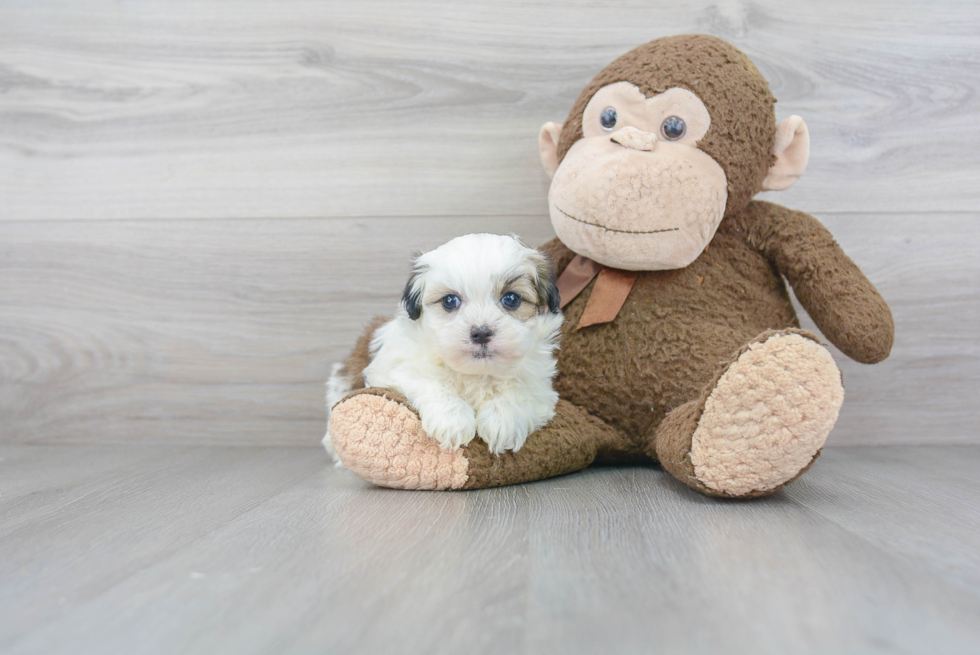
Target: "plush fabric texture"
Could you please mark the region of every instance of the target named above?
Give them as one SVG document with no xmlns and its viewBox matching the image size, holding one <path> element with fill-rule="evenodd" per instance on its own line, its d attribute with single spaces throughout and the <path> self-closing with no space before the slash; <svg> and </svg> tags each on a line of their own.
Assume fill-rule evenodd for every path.
<svg viewBox="0 0 980 655">
<path fill-rule="evenodd" d="M 518 453 L 491 454 L 484 442 L 478 440 L 453 452 L 443 451 L 422 431 L 419 416 L 397 392 L 376 388 L 368 388 L 354 392 L 337 404 L 332 413 L 331 422 L 335 431 L 334 447 L 344 466 L 366 481 L 391 488 L 433 490 L 483 488 L 533 481 L 581 470 L 598 459 L 612 460 L 630 450 L 630 442 L 622 434 L 567 402 L 559 401 L 554 419 L 546 426 L 532 435 Z"/>
<path fill-rule="evenodd" d="M 428 437 L 422 429 L 418 414 L 407 408 L 403 397 L 387 389 L 369 388 L 354 393 L 337 404 L 330 417 L 334 448 L 344 466 L 366 481 L 392 488 L 429 490 L 462 489 L 468 478 L 468 461 L 460 451 L 448 452 L 440 449 L 437 443 Z"/>
<path fill-rule="evenodd" d="M 613 458 L 632 449 L 630 441 L 622 433 L 590 415 L 584 410 L 565 401 L 559 401 L 554 419 L 546 426 L 530 436 L 520 452 L 506 452 L 499 456 L 493 456 L 482 441 L 476 440 L 462 450 L 469 461 L 470 478 L 463 488 L 485 488 L 534 481 L 572 472 L 585 468 L 597 459 Z"/>
<path fill-rule="evenodd" d="M 890 309 L 877 290 L 839 246 L 826 228 L 810 215 L 766 202 L 754 201 L 732 218 L 730 228 L 735 233 L 743 236 L 748 244 L 759 251 L 789 282 L 802 305 L 826 337 L 846 355 L 862 363 L 871 364 L 883 361 L 890 353 L 894 339 L 894 323 Z"/>
<path fill-rule="evenodd" d="M 700 396 L 671 411 L 657 428 L 655 441 L 647 446 L 654 449 L 653 455 L 668 472 L 692 489 L 711 496 L 735 498 L 751 498 L 770 494 L 791 482 L 807 470 L 819 456 L 819 448 L 812 454 L 812 458 L 801 468 L 778 484 L 735 493 L 707 485 L 697 474 L 692 460 L 693 438 L 701 423 L 708 402 L 718 390 L 720 382 L 747 352 L 751 352 L 775 337 L 798 336 L 813 343 L 814 352 L 824 353 L 816 357 L 825 361 L 830 357 L 816 336 L 804 330 L 793 328 L 780 330 L 768 330 L 746 344 L 725 361 L 720 363 L 715 375 L 705 386 Z M 723 425 L 733 425 L 738 417 L 734 413 L 729 415 L 716 414 L 717 423 Z M 765 413 L 770 410 L 770 398 L 764 397 L 756 410 Z M 755 357 L 753 363 L 768 369 L 770 363 L 764 357 Z M 782 451 L 778 447 L 762 454 L 764 459 Z M 702 450 L 700 457 L 710 456 L 710 451 Z M 735 385 L 741 391 L 752 395 L 752 389 L 742 389 Z M 790 439 L 795 438 L 798 433 L 790 431 Z M 839 372 L 834 379 L 840 381 Z M 836 418 L 837 410 L 831 415 Z M 722 444 L 722 450 L 728 444 Z"/>
<path fill-rule="evenodd" d="M 559 373 L 555 385 L 561 397 L 583 408 L 638 440 L 638 446 L 651 436 L 668 412 L 699 396 L 704 386 L 716 376 L 719 363 L 727 361 L 743 345 L 766 330 L 799 326 L 783 281 L 774 274 L 765 258 L 737 235 L 723 222 L 707 252 L 685 269 L 641 273 L 615 321 L 575 330 L 595 285 L 595 280 L 565 308 L 565 320 L 558 359 Z M 562 257 L 563 244 L 553 240 L 545 249 L 559 260 L 567 259 L 570 251 Z"/>
<path fill-rule="evenodd" d="M 890 351 L 894 329 L 889 309 L 879 294 L 816 219 L 772 204 L 754 201 L 741 212 L 723 220 L 708 250 L 684 270 L 641 272 L 617 317 L 612 322 L 576 329 L 594 288 L 595 279 L 566 307 L 555 387 L 562 397 L 555 420 L 530 437 L 521 451 L 494 458 L 478 440 L 461 451 L 468 462 L 465 489 L 519 483 L 577 470 L 595 461 L 660 461 L 666 470 L 693 489 L 715 496 L 752 497 L 770 493 L 795 477 L 773 486 L 772 478 L 757 477 L 758 486 L 720 485 L 716 476 L 701 480 L 692 461 L 692 442 L 708 399 L 730 366 L 755 343 L 767 341 L 773 334 L 797 334 L 816 339 L 801 330 L 780 272 L 793 284 L 798 298 L 825 335 L 844 352 L 862 361 L 881 361 Z M 379 458 L 379 463 L 358 464 L 361 476 L 383 486 L 406 487 L 408 459 L 395 468 L 377 444 L 400 443 L 398 436 L 372 440 L 356 457 Z M 542 247 L 560 272 L 571 262 L 575 254 L 556 239 Z M 351 468 L 348 437 L 342 445 L 336 410 L 330 424 L 335 447 L 345 465 Z M 379 429 L 403 429 L 389 416 L 373 423 Z M 785 466 L 805 471 L 818 454 L 819 444 L 809 462 L 792 461 Z M 831 426 L 838 410 L 827 406 L 824 417 Z M 348 360 L 352 376 L 358 375 L 354 356 Z M 725 423 L 725 412 L 717 412 L 715 422 Z M 368 412 L 357 420 L 373 422 Z M 412 438 L 425 439 L 413 431 Z"/>
<path fill-rule="evenodd" d="M 602 88 L 587 102 L 582 125 L 582 137 L 568 149 L 553 176 L 549 192 L 549 211 L 556 236 L 578 253 L 613 268 L 635 271 L 683 268 L 697 258 L 711 239 L 725 212 L 729 184 L 722 166 L 696 145 L 708 132 L 712 120 L 704 103 L 688 89 L 674 88 L 649 98 L 633 83 L 621 81 Z M 664 118 L 674 114 L 681 116 L 685 127 L 679 140 L 667 138 L 662 131 Z M 551 162 L 558 159 L 557 145 L 549 137 L 540 141 L 544 166 L 550 171 Z M 611 132 L 601 126 L 603 112 L 610 107 L 616 109 L 615 130 Z M 554 144 L 555 151 L 547 150 L 549 144 Z"/>
<path fill-rule="evenodd" d="M 793 333 L 775 335 L 747 346 L 715 385 L 705 404 L 692 440 L 691 460 L 696 478 L 710 489 L 734 496 L 770 490 L 795 477 L 803 467 L 808 465 L 823 445 L 836 421 L 844 396 L 840 373 L 828 351 L 809 338 Z"/>
<path fill-rule="evenodd" d="M 776 160 L 770 168 L 762 185 L 763 190 L 785 190 L 794 184 L 803 174 L 809 161 L 809 134 L 807 126 L 801 117 L 794 115 L 780 122 L 775 135 L 774 152 Z"/>
<path fill-rule="evenodd" d="M 773 97 L 765 80 L 747 56 L 729 43 L 709 35 L 682 35 L 661 38 L 633 49 L 610 64 L 591 81 L 580 94 L 562 127 L 558 148 L 559 163 L 575 142 L 582 138 L 582 117 L 589 100 L 601 87 L 623 81 L 635 84 L 648 98 L 674 87 L 687 89 L 702 99 L 711 116 L 711 127 L 697 145 L 721 166 L 728 180 L 726 215 L 743 208 L 759 190 L 774 159 L 772 154 L 776 128 Z"/>
<path fill-rule="evenodd" d="M 824 227 L 810 215 L 750 199 L 759 190 L 772 162 L 776 128 L 771 93 L 755 67 L 734 47 L 711 36 L 686 36 L 660 39 L 627 53 L 600 73 L 581 94 L 560 134 L 558 154 L 562 158 L 581 136 L 581 112 L 597 89 L 620 80 L 636 84 L 648 96 L 679 86 L 698 94 L 711 114 L 711 127 L 697 146 L 722 166 L 729 182 L 726 212 L 707 248 L 690 265 L 674 270 L 640 271 L 615 319 L 577 329 L 600 277 L 595 275 L 573 300 L 563 299 L 565 313 L 555 386 L 561 396 L 555 420 L 529 437 L 522 450 L 494 458 L 478 440 L 452 455 L 466 460 L 465 489 L 531 481 L 576 470 L 596 461 L 659 461 L 665 470 L 691 489 L 713 496 L 747 498 L 770 494 L 810 468 L 835 421 L 843 394 L 838 368 L 816 336 L 800 330 L 784 278 L 823 334 L 847 356 L 871 364 L 889 356 L 895 328 L 888 305 Z M 389 444 L 402 444 L 398 435 L 383 436 L 383 430 L 408 431 L 418 441 L 412 409 L 391 401 L 365 408 L 344 429 L 360 436 L 364 422 L 379 434 L 334 440 L 343 461 L 359 458 L 372 481 L 385 486 L 404 486 L 432 466 L 420 449 L 393 468 Z M 577 255 L 557 238 L 543 246 L 560 274 Z M 352 381 L 363 358 L 356 353 L 347 363 Z M 458 488 L 447 474 L 434 476 L 447 488 Z M 346 450 L 362 441 L 368 444 L 352 456 Z M 336 415 L 350 399 L 339 404 L 330 431 L 336 432 Z"/>
<path fill-rule="evenodd" d="M 641 273 L 615 321 L 575 330 L 595 284 L 595 280 L 566 307 L 556 385 L 561 397 L 581 407 L 640 440 L 648 436 L 671 410 L 699 396 L 704 387 L 716 377 L 719 363 L 729 361 L 733 353 L 765 331 L 800 327 L 780 274 L 784 269 L 801 303 L 826 336 L 845 353 L 861 361 L 880 361 L 890 352 L 894 328 L 887 304 L 816 219 L 769 203 L 754 202 L 741 213 L 722 222 L 709 248 L 693 263 L 684 269 Z M 575 255 L 555 239 L 544 247 L 560 272 Z"/>
<path fill-rule="evenodd" d="M 600 143 L 580 141 L 571 149 L 554 176 L 549 194 L 550 215 L 556 234 L 579 253 L 609 266 L 632 271 L 677 269 L 686 266 L 700 255 L 724 215 L 727 198 L 727 180 L 722 167 L 698 148 L 661 142 L 653 153 L 646 154 L 612 143 L 633 128 L 626 127 L 616 132 L 611 139 L 600 139 Z"/>
</svg>

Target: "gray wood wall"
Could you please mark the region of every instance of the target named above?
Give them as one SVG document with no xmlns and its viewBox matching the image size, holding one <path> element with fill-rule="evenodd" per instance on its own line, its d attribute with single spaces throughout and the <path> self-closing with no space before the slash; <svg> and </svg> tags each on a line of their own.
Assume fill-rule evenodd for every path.
<svg viewBox="0 0 980 655">
<path fill-rule="evenodd" d="M 835 352 L 846 378 L 847 400 L 831 444 L 980 443 L 980 51 L 980 4 L 970 1 L 690 2 L 515 2 L 275 0 L 118 0 L 0 1 L 0 440 L 27 442 L 184 442 L 310 444 L 319 440 L 325 417 L 322 382 L 369 317 L 394 308 L 411 253 L 469 231 L 515 231 L 534 244 L 550 238 L 545 177 L 537 160 L 536 135 L 543 121 L 562 121 L 579 90 L 601 67 L 636 44 L 670 33 L 707 32 L 730 40 L 753 57 L 779 98 L 778 117 L 800 113 L 810 126 L 813 148 L 809 172 L 794 188 L 768 199 L 812 213 L 827 224 L 892 305 L 899 333 L 891 360 L 874 367 L 859 366 Z"/>
</svg>

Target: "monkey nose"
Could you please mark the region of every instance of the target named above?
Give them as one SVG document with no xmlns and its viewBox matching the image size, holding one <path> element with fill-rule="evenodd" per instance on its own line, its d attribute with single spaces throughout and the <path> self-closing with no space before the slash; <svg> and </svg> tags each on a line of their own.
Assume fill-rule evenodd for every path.
<svg viewBox="0 0 980 655">
<path fill-rule="evenodd" d="M 492 329 L 488 326 L 484 325 L 485 326 L 475 327 L 471 328 L 470 336 L 473 343 L 483 345 L 489 343 L 494 333 Z"/>
<path fill-rule="evenodd" d="M 644 151 L 651 151 L 655 149 L 657 144 L 657 137 L 656 133 L 643 131 L 635 127 L 627 126 L 616 131 L 610 138 L 612 142 L 627 148 Z"/>
</svg>

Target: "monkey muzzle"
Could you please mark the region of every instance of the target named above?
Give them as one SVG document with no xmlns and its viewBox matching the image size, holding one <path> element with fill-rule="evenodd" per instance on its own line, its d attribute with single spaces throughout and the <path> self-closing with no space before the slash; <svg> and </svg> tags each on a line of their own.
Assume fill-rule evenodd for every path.
<svg viewBox="0 0 980 655">
<path fill-rule="evenodd" d="M 618 130 L 610 136 L 610 140 L 619 145 L 631 149 L 643 151 L 653 151 L 656 147 L 658 139 L 657 133 L 647 132 L 631 126 L 627 126 Z"/>
</svg>

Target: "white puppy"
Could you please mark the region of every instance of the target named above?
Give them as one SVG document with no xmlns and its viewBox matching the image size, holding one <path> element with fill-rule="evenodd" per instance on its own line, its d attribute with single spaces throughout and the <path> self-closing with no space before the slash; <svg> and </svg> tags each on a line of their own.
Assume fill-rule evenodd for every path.
<svg viewBox="0 0 980 655">
<path fill-rule="evenodd" d="M 445 449 L 454 449 L 467 444 L 478 434 L 495 454 L 521 449 L 528 435 L 553 418 L 558 397 L 551 384 L 557 369 L 554 356 L 562 320 L 553 270 L 546 256 L 522 244 L 516 237 L 485 234 L 464 235 L 417 257 L 396 317 L 377 329 L 370 346 L 371 362 L 363 371 L 366 386 L 388 387 L 401 393 L 419 413 L 423 429 Z M 328 411 L 352 389 L 343 367 L 337 365 L 327 387 Z M 333 456 L 329 427 L 323 444 Z"/>
</svg>

